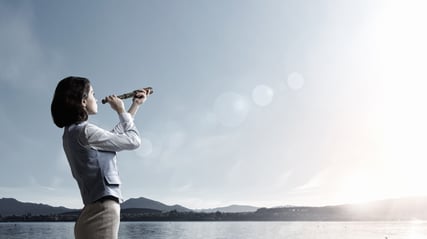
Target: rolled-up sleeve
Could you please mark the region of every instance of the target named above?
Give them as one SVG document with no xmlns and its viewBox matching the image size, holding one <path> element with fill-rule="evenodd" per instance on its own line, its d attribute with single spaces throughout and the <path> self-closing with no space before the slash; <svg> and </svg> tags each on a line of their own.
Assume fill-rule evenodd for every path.
<svg viewBox="0 0 427 239">
<path fill-rule="evenodd" d="M 105 130 L 95 125 L 91 124 L 87 124 L 83 133 L 82 138 L 82 142 L 95 149 L 98 150 L 112 151 L 131 150 L 138 148 L 141 144 L 141 140 L 137 129 L 133 121 L 132 116 L 128 113 L 123 113 L 119 115 L 120 122 L 114 127 L 112 131 Z"/>
</svg>

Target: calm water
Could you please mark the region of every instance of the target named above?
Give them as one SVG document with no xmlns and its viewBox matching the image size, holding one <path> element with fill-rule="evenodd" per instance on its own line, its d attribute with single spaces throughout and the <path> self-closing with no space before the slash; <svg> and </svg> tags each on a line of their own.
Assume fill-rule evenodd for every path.
<svg viewBox="0 0 427 239">
<path fill-rule="evenodd" d="M 374 239 L 427 239 L 427 222 L 122 222 L 120 227 L 119 238 L 124 239 L 142 238 L 157 239 L 280 239 Z M 36 239 L 65 238 L 63 239 L 73 238 L 73 231 L 74 223 L 0 223 L 0 239 L 7 239 L 27 238 Z"/>
</svg>

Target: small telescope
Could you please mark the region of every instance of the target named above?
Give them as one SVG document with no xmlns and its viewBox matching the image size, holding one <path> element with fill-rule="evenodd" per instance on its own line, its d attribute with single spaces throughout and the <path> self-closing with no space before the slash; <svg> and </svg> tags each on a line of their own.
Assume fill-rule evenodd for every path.
<svg viewBox="0 0 427 239">
<path fill-rule="evenodd" d="M 121 99 L 125 99 L 134 97 L 137 93 L 141 92 L 141 90 L 134 90 L 134 91 L 127 93 L 116 96 Z M 153 90 L 151 87 L 147 87 L 143 89 L 149 92 L 146 94 L 150 95 L 155 92 Z M 104 98 L 102 101 L 102 104 L 108 103 L 107 102 Z"/>
</svg>

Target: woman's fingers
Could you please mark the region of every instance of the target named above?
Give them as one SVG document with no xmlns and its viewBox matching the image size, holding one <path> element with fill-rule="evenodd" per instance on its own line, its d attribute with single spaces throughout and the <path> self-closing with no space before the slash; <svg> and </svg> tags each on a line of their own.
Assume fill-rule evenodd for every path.
<svg viewBox="0 0 427 239">
<path fill-rule="evenodd" d="M 135 97 L 138 98 L 145 98 L 149 95 L 149 91 L 151 90 L 148 89 L 140 89 L 136 91 Z"/>
</svg>

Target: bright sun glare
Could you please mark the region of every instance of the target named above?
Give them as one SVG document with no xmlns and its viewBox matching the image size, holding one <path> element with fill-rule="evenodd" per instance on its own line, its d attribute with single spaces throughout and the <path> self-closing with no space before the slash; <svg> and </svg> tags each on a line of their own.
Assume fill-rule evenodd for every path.
<svg viewBox="0 0 427 239">
<path fill-rule="evenodd" d="M 385 88 L 385 107 L 384 111 L 385 131 L 385 160 L 390 166 L 390 172 L 394 174 L 389 176 L 395 186 L 389 188 L 397 192 L 389 192 L 404 195 L 417 195 L 427 193 L 425 185 L 427 175 L 424 171 L 427 167 L 426 141 L 427 129 L 427 114 L 426 110 L 427 96 L 425 92 L 427 85 L 425 67 L 425 59 L 427 55 L 427 32 L 424 27 L 427 20 L 425 13 L 427 2 L 423 1 L 395 1 L 385 12 L 379 26 L 379 55 Z"/>
<path fill-rule="evenodd" d="M 425 25 L 427 18 L 425 11 L 427 5 L 426 1 L 409 0 L 411 1 L 386 1 L 386 6 L 377 17 L 372 26 L 372 35 L 374 42 L 372 48 L 375 67 L 373 76 L 381 78 L 384 89 L 384 107 L 383 111 L 384 149 L 382 163 L 378 165 L 377 171 L 381 173 L 360 181 L 360 187 L 365 189 L 365 195 L 370 193 L 382 198 L 423 195 L 427 194 L 427 187 L 425 187 L 427 162 L 426 140 L 427 134 L 427 113 L 426 109 L 427 97 L 426 91 L 427 87 L 425 64 L 427 55 L 427 32 Z M 379 181 L 379 185 L 371 184 Z M 356 193 L 361 195 L 362 191 Z"/>
</svg>

